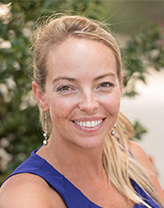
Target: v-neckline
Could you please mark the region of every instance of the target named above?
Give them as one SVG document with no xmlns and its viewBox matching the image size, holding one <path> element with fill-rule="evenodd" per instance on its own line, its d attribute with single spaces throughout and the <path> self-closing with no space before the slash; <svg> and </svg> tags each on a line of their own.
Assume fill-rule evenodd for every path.
<svg viewBox="0 0 164 208">
<path fill-rule="evenodd" d="M 84 199 L 88 201 L 88 203 L 93 205 L 94 207 L 95 208 L 104 208 L 106 207 L 102 207 L 93 202 L 79 189 L 70 181 L 61 173 L 56 169 L 45 159 L 36 153 L 38 149 L 34 151 L 33 150 L 34 155 L 40 159 L 41 160 L 45 162 L 46 162 L 46 164 L 52 168 L 56 172 L 68 183 L 81 195 Z M 137 208 L 137 204 L 135 204 L 133 208 Z"/>
</svg>

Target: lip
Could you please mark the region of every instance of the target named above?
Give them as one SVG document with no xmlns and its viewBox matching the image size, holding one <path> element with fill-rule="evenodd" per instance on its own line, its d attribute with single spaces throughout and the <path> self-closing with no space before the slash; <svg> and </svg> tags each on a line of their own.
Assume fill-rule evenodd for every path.
<svg viewBox="0 0 164 208">
<path fill-rule="evenodd" d="M 103 117 L 99 118 L 95 118 L 97 119 L 93 118 L 89 118 L 85 119 L 87 118 L 83 119 L 85 118 L 81 119 L 77 119 L 79 120 L 75 119 L 77 120 L 72 120 L 73 125 L 77 128 L 84 131 L 89 132 L 93 132 L 99 130 L 102 126 L 106 118 L 101 118 Z M 89 127 L 81 126 L 76 123 L 75 122 L 75 121 L 78 122 L 83 121 L 81 122 L 94 121 L 99 121 L 97 120 L 102 120 L 102 122 L 98 125 L 94 127 Z"/>
<path fill-rule="evenodd" d="M 71 121 L 75 122 L 74 121 L 78 122 L 83 121 L 81 122 L 94 121 L 103 120 L 106 118 L 104 117 L 81 117 L 83 118 L 78 118 Z"/>
</svg>

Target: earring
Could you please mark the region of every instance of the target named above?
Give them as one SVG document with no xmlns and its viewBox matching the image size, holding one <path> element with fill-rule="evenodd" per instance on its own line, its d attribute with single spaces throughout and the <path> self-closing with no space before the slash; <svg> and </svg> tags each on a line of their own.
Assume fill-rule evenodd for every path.
<svg viewBox="0 0 164 208">
<path fill-rule="evenodd" d="M 114 136 L 115 134 L 115 130 L 114 129 L 111 131 L 111 135 Z M 117 126 L 117 124 L 114 124 L 114 128 L 116 128 Z"/>
<path fill-rule="evenodd" d="M 48 140 L 47 124 L 47 113 L 45 110 L 45 129 L 43 135 L 44 136 L 43 145 L 47 145 L 48 143 L 47 139 Z"/>
</svg>

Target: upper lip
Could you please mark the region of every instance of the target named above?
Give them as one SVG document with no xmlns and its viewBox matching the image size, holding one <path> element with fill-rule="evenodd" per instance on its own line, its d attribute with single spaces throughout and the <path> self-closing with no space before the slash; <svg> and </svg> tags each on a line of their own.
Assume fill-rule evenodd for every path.
<svg viewBox="0 0 164 208">
<path fill-rule="evenodd" d="M 73 119 L 72 121 L 80 122 L 80 121 L 84 122 L 89 121 L 94 121 L 103 120 L 106 118 L 104 117 L 85 117 L 81 118 Z"/>
</svg>

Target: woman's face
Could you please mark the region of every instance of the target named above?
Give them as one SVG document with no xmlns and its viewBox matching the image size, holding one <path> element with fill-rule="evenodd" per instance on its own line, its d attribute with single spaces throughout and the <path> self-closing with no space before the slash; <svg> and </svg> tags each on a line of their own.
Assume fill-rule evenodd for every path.
<svg viewBox="0 0 164 208">
<path fill-rule="evenodd" d="M 51 136 L 59 142 L 64 142 L 68 144 L 78 146 L 84 148 L 95 148 L 102 145 L 105 137 L 107 134 L 113 127 L 116 121 L 120 105 L 121 88 L 122 88 L 118 80 L 117 74 L 115 57 L 111 49 L 102 43 L 85 39 L 81 39 L 70 37 L 64 42 L 56 47 L 52 47 L 48 53 L 47 62 L 48 75 L 46 81 L 46 86 L 44 96 L 45 102 L 49 110 L 52 123 L 52 134 Z"/>
</svg>

